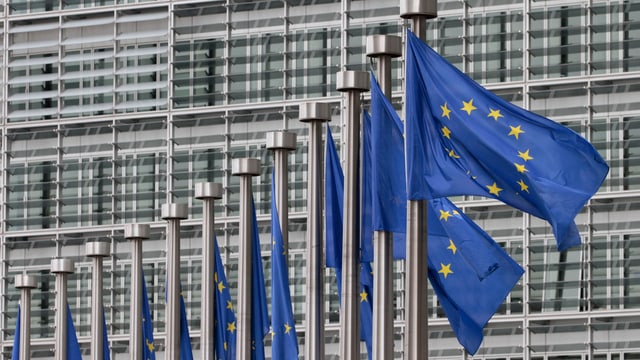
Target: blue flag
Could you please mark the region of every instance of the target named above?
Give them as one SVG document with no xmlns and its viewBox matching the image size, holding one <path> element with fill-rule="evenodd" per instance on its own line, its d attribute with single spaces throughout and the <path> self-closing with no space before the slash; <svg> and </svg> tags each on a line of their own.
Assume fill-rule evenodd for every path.
<svg viewBox="0 0 640 360">
<path fill-rule="evenodd" d="M 343 195 L 344 189 L 342 169 L 340 165 L 337 153 L 329 127 L 327 127 L 327 136 L 325 170 L 325 207 L 326 219 L 325 226 L 327 254 L 329 254 L 331 247 L 334 257 L 337 252 L 342 253 L 342 237 L 343 215 L 344 211 L 343 202 Z M 372 320 L 372 306 L 360 306 L 360 338 L 366 342 L 368 349 L 372 349 Z M 336 274 L 338 295 L 341 299 L 341 258 L 333 258 L 334 267 L 329 265 L 329 261 L 327 258 L 327 266 L 335 268 Z M 367 288 L 367 293 L 372 295 L 372 281 L 366 284 Z M 360 280 L 362 292 L 363 281 L 367 281 L 361 274 Z M 361 269 L 364 264 L 369 265 L 366 263 L 361 263 Z M 368 355 L 371 356 L 371 350 Z"/>
<path fill-rule="evenodd" d="M 428 217 L 428 272 L 430 280 L 458 340 L 470 354 L 475 354 L 483 339 L 483 328 L 496 311 L 523 273 L 523 269 L 498 245 L 485 232 L 469 219 L 446 198 L 429 200 Z M 401 204 L 406 202 L 406 194 L 404 176 L 404 142 L 402 136 L 402 126 L 387 98 L 382 95 L 376 81 L 372 78 L 372 106 L 375 124 L 380 130 L 377 135 L 374 128 L 374 149 L 384 149 L 383 153 L 376 157 L 375 163 L 380 171 L 374 173 L 374 184 L 379 182 L 382 189 L 379 196 L 386 201 Z M 402 216 L 390 214 L 380 220 L 387 231 L 399 228 L 404 220 Z M 387 174 L 399 174 L 392 178 Z"/>
<path fill-rule="evenodd" d="M 103 307 L 103 360 L 110 360 L 109 342 L 108 337 L 108 332 L 105 313 Z"/>
<path fill-rule="evenodd" d="M 13 345 L 11 360 L 19 360 L 20 344 L 20 326 L 21 326 L 20 322 L 21 310 L 20 305 L 18 305 L 18 310 L 17 315 L 16 326 Z"/>
<path fill-rule="evenodd" d="M 82 357 L 80 348 L 76 333 L 76 332 L 72 317 L 71 310 L 68 304 L 67 305 L 67 358 L 69 360 L 82 360 Z"/>
<path fill-rule="evenodd" d="M 180 297 L 180 360 L 193 360 L 193 357 L 191 345 L 189 333 L 188 323 L 185 304 L 184 299 L 181 292 Z"/>
<path fill-rule="evenodd" d="M 409 31 L 407 43 L 406 69 L 407 185 L 408 199 L 417 200 L 459 195 L 476 195 L 494 198 L 516 208 L 548 221 L 551 225 L 560 251 L 581 243 L 574 219 L 589 198 L 598 190 L 608 171 L 608 166 L 590 143 L 573 131 L 555 122 L 520 108 L 489 92 L 446 61 Z"/>
<path fill-rule="evenodd" d="M 236 319 L 231 299 L 229 288 L 224 269 L 217 241 L 214 235 L 215 259 L 215 271 L 214 278 L 216 285 L 218 291 L 215 298 L 216 302 L 215 340 L 216 353 L 219 360 L 235 360 L 236 342 Z"/>
<path fill-rule="evenodd" d="M 372 305 L 373 299 L 373 271 L 369 262 L 362 262 L 360 268 L 361 268 L 360 277 L 360 313 L 361 333 L 360 338 L 365 341 L 369 360 L 372 360 L 372 353 L 373 318 L 373 309 Z"/>
<path fill-rule="evenodd" d="M 264 341 L 265 335 L 269 332 L 270 324 L 269 320 L 264 277 L 262 264 L 260 244 L 259 233 L 254 202 L 252 197 L 252 274 L 251 307 L 251 316 L 252 328 L 251 332 L 252 346 L 252 360 L 265 360 Z"/>
<path fill-rule="evenodd" d="M 342 254 L 342 248 L 343 200 L 344 178 L 339 158 L 330 128 L 331 127 L 327 126 L 327 136 L 325 148 L 325 218 L 326 230 L 325 234 L 326 260 L 326 266 L 332 268 L 341 268 Z"/>
<path fill-rule="evenodd" d="M 153 325 L 151 317 L 150 305 L 147 291 L 147 287 L 144 276 L 144 272 L 141 273 L 142 281 L 142 314 L 143 318 L 142 321 L 143 339 L 144 343 L 143 346 L 143 360 L 156 360 L 155 351 L 153 331 Z"/>
<path fill-rule="evenodd" d="M 372 123 L 370 115 L 367 111 L 363 111 L 363 125 L 362 148 L 361 203 L 361 242 L 360 246 L 361 250 L 361 262 L 372 262 L 374 257 L 373 252 L 373 236 L 374 232 L 373 215 L 373 185 L 371 180 L 373 164 L 372 158 L 371 139 Z"/>
<path fill-rule="evenodd" d="M 406 206 L 407 202 L 406 191 L 404 155 L 404 144 L 403 125 L 395 110 L 380 88 L 373 74 L 371 74 L 371 110 L 372 114 L 371 121 L 371 176 L 363 178 L 372 182 L 372 208 L 373 218 L 372 223 L 374 230 L 393 232 L 393 251 L 395 259 L 404 259 L 406 251 Z"/>
<path fill-rule="evenodd" d="M 429 201 L 428 218 L 428 276 L 456 336 L 467 352 L 472 355 L 476 353 L 483 339 L 483 329 L 520 278 L 524 271 L 497 243 L 447 199 L 443 198 Z"/>
<path fill-rule="evenodd" d="M 293 315 L 289 284 L 288 271 L 282 232 L 280 227 L 278 211 L 275 200 L 276 193 L 274 178 L 272 174 L 272 203 L 271 208 L 272 244 L 271 261 L 272 269 L 271 296 L 272 304 L 271 308 L 272 316 L 272 358 L 285 360 L 292 359 L 298 359 L 298 349 L 297 336 L 295 328 L 295 320 Z"/>
</svg>

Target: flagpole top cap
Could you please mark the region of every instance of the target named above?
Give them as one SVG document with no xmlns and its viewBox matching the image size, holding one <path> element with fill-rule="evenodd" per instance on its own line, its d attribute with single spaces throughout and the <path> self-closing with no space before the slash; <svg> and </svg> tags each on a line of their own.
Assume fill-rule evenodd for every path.
<svg viewBox="0 0 640 360">
<path fill-rule="evenodd" d="M 318 121 L 327 122 L 331 120 L 331 115 L 330 104 L 326 103 L 312 102 L 308 102 L 299 105 L 299 120 L 302 122 L 307 122 Z"/>
<path fill-rule="evenodd" d="M 150 227 L 148 224 L 125 224 L 124 229 L 124 235 L 125 239 L 133 240 L 138 239 L 149 239 Z"/>
<path fill-rule="evenodd" d="M 16 275 L 14 280 L 15 284 L 15 287 L 19 289 L 32 289 L 37 287 L 37 284 L 36 277 L 32 275 L 22 274 L 18 275 Z"/>
<path fill-rule="evenodd" d="M 65 258 L 54 258 L 51 262 L 51 273 L 58 274 L 69 274 L 74 272 L 74 264 L 73 260 Z"/>
<path fill-rule="evenodd" d="M 428 18 L 437 18 L 437 0 L 400 0 L 400 17 L 402 18 L 409 19 L 414 17 L 421 16 Z"/>
<path fill-rule="evenodd" d="M 237 159 L 232 159 L 232 175 L 237 176 L 249 175 L 250 176 L 256 176 L 260 174 L 260 162 L 258 159 L 246 158 L 241 158 Z"/>
<path fill-rule="evenodd" d="M 86 256 L 91 257 L 106 257 L 110 255 L 110 244 L 106 242 L 99 242 L 90 242 L 86 243 Z"/>
<path fill-rule="evenodd" d="M 368 91 L 370 88 L 370 78 L 368 72 L 358 71 L 341 71 L 336 74 L 336 90 L 343 92 L 354 90 L 352 91 Z"/>
<path fill-rule="evenodd" d="M 161 215 L 162 219 L 167 220 L 180 220 L 187 219 L 188 212 L 186 204 L 181 204 L 171 203 L 169 204 L 163 204 L 161 210 Z"/>
<path fill-rule="evenodd" d="M 218 183 L 210 182 L 204 182 L 200 183 L 195 183 L 195 198 L 200 200 L 209 199 L 221 199 L 223 192 L 222 184 Z"/>
<path fill-rule="evenodd" d="M 372 35 L 367 37 L 366 42 L 366 52 L 367 56 L 372 57 L 387 56 L 394 57 L 398 57 L 402 55 L 402 41 L 399 36 L 385 35 Z"/>
<path fill-rule="evenodd" d="M 296 150 L 296 134 L 292 132 L 284 131 L 274 131 L 266 133 L 266 139 L 267 149 L 274 150 Z"/>
</svg>

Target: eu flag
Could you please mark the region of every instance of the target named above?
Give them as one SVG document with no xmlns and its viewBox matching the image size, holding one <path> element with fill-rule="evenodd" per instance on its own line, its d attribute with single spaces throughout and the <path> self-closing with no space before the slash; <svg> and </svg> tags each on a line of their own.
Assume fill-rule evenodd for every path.
<svg viewBox="0 0 640 360">
<path fill-rule="evenodd" d="M 335 255 L 338 251 L 341 255 L 342 243 L 343 215 L 344 211 L 343 202 L 343 194 L 344 190 L 343 175 L 338 156 L 329 127 L 327 127 L 327 139 L 325 151 L 325 207 L 326 219 L 325 223 L 326 249 L 327 255 L 331 252 Z M 363 306 L 361 301 L 360 311 L 360 338 L 365 341 L 369 350 L 372 349 L 372 320 L 372 306 Z M 327 266 L 335 268 L 337 281 L 338 295 L 341 299 L 341 259 L 335 259 L 331 262 L 334 266 L 329 265 L 329 259 L 327 259 Z M 372 295 L 372 280 L 366 284 L 366 290 L 363 290 L 363 282 L 368 280 L 363 278 L 361 270 L 361 299 L 362 301 L 362 291 Z M 371 350 L 368 355 L 371 356 Z M 368 299 L 372 300 L 372 296 Z M 362 264 L 369 264 L 364 262 Z"/>
<path fill-rule="evenodd" d="M 409 31 L 407 43 L 406 70 L 406 106 L 408 199 L 417 200 L 459 195 L 475 195 L 491 197 L 550 222 L 560 251 L 581 243 L 574 219 L 587 201 L 599 188 L 608 171 L 608 166 L 590 143 L 572 130 L 543 117 L 520 108 L 486 90 L 446 61 Z"/>
<path fill-rule="evenodd" d="M 231 299 L 229 288 L 224 269 L 217 241 L 214 235 L 215 269 L 214 279 L 218 291 L 215 298 L 216 302 L 215 306 L 216 310 L 215 327 L 215 343 L 217 358 L 221 360 L 235 360 L 236 342 L 236 319 Z"/>
<path fill-rule="evenodd" d="M 193 357 L 191 345 L 189 333 L 188 323 L 185 304 L 184 299 L 181 292 L 180 297 L 180 360 L 193 360 Z"/>
<path fill-rule="evenodd" d="M 104 311 L 104 307 L 103 309 L 103 360 L 110 360 L 110 356 L 109 345 L 107 328 L 106 321 L 106 317 Z"/>
<path fill-rule="evenodd" d="M 325 221 L 326 230 L 325 232 L 326 262 L 326 266 L 332 268 L 341 268 L 342 254 L 342 248 L 343 200 L 344 178 L 339 158 L 330 128 L 327 125 L 327 136 L 325 148 Z"/>
<path fill-rule="evenodd" d="M 429 278 L 458 340 L 470 354 L 475 354 L 482 341 L 484 327 L 521 276 L 523 272 L 522 268 L 498 245 L 485 232 L 469 219 L 446 198 L 429 200 L 428 221 L 428 256 Z M 374 162 L 380 171 L 374 173 L 374 183 L 384 189 L 379 195 L 382 198 L 386 196 L 386 202 L 396 202 L 400 204 L 406 202 L 406 195 L 403 166 L 404 146 L 401 124 L 387 98 L 383 96 L 376 81 L 372 78 L 372 106 L 375 126 L 379 129 L 377 136 L 374 129 L 374 149 L 384 149 L 376 158 Z M 380 222 L 388 225 L 384 229 L 393 229 L 402 225 L 403 217 L 390 214 Z M 391 179 L 389 174 L 395 174 Z"/>
<path fill-rule="evenodd" d="M 259 234 L 255 208 L 255 204 L 252 197 L 252 274 L 251 307 L 251 317 L 252 327 L 251 331 L 252 347 L 252 360 L 265 360 L 264 341 L 264 337 L 269 331 L 270 326 L 267 306 L 265 284 L 262 264 Z"/>
<path fill-rule="evenodd" d="M 365 137 L 371 136 L 371 175 L 363 178 L 364 181 L 369 180 L 372 184 L 372 200 L 373 226 L 374 230 L 393 232 L 393 251 L 395 259 L 404 259 L 406 251 L 406 240 L 405 231 L 407 222 L 406 217 L 406 206 L 407 202 L 405 177 L 403 125 L 395 110 L 380 88 L 375 78 L 371 72 L 371 130 L 370 135 L 365 131 Z M 365 162 L 368 156 L 364 154 Z"/>
<path fill-rule="evenodd" d="M 151 318 L 150 306 L 149 301 L 146 284 L 144 276 L 144 272 L 141 273 L 142 281 L 142 314 L 143 318 L 142 321 L 143 339 L 144 343 L 143 346 L 143 360 L 156 360 L 155 353 L 153 330 L 153 324 Z"/>
<path fill-rule="evenodd" d="M 475 354 L 483 339 L 483 328 L 499 307 L 520 278 L 524 271 L 495 241 L 472 221 L 465 216 L 455 205 L 445 198 L 429 200 L 428 219 L 428 276 L 458 340 L 471 355 Z"/>
<path fill-rule="evenodd" d="M 18 305 L 18 310 L 17 315 L 16 326 L 13 345 L 11 360 L 21 360 L 19 359 L 20 345 L 20 320 L 21 312 L 20 305 Z"/>
<path fill-rule="evenodd" d="M 67 360 L 82 360 L 82 356 L 73 321 L 72 317 L 71 310 L 67 303 Z"/>
<path fill-rule="evenodd" d="M 289 285 L 287 263 L 285 255 L 282 232 L 280 227 L 278 211 L 275 200 L 276 190 L 274 184 L 274 179 L 272 174 L 272 198 L 271 211 L 272 245 L 271 259 L 272 271 L 271 296 L 272 304 L 271 308 L 272 316 L 272 358 L 285 360 L 292 359 L 298 359 L 298 349 L 297 336 L 295 328 L 295 320 L 293 315 Z"/>
<path fill-rule="evenodd" d="M 373 273 L 370 262 L 362 262 L 360 268 L 361 269 L 360 274 L 360 313 L 361 333 L 360 338 L 365 341 L 369 360 L 372 360 L 372 352 L 373 312 L 372 302 L 373 300 Z M 389 311 L 393 311 L 390 308 Z"/>
</svg>

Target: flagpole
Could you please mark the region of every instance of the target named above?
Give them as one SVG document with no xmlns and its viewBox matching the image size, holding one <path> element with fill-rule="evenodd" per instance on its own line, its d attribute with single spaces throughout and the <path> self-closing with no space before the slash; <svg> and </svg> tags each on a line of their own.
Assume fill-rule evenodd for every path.
<svg viewBox="0 0 640 360">
<path fill-rule="evenodd" d="M 374 262 L 373 275 L 374 279 L 373 296 L 373 359 L 393 359 L 393 335 L 394 331 L 393 316 L 393 236 L 391 232 L 385 231 L 374 231 Z M 385 35 L 374 35 L 367 37 L 366 48 L 367 56 L 378 59 L 376 69 L 379 85 L 386 97 L 391 100 L 392 92 L 391 59 L 402 55 L 401 37 Z"/>
<path fill-rule="evenodd" d="M 56 311 L 55 316 L 55 360 L 67 360 L 67 339 L 68 335 L 67 306 L 67 275 L 74 272 L 74 262 L 70 259 L 56 258 L 51 260 L 51 272 L 56 278 L 55 282 L 56 290 L 55 307 Z"/>
<path fill-rule="evenodd" d="M 195 184 L 195 198 L 203 200 L 202 231 L 202 270 L 201 317 L 201 351 L 203 360 L 214 360 L 215 356 L 215 306 L 216 302 L 215 281 L 212 277 L 215 272 L 215 253 L 214 249 L 215 223 L 215 208 L 214 199 L 222 199 L 222 185 L 219 183 L 207 182 Z"/>
<path fill-rule="evenodd" d="M 322 124 L 331 120 L 330 106 L 326 103 L 307 102 L 300 105 L 299 110 L 299 120 L 309 124 L 309 133 L 307 161 L 308 167 L 307 194 L 307 210 L 308 214 L 307 221 L 306 244 L 307 248 L 306 287 L 305 355 L 304 359 L 324 359 L 324 324 L 325 320 L 324 301 L 324 268 L 322 218 L 322 155 L 323 151 L 322 140 Z"/>
<path fill-rule="evenodd" d="M 142 245 L 143 240 L 149 239 L 150 226 L 146 224 L 126 224 L 124 228 L 124 237 L 131 241 L 131 292 L 130 315 L 130 341 L 129 345 L 130 353 L 130 359 L 135 360 L 142 359 L 143 353 L 143 340 L 142 287 L 146 285 L 142 283 L 142 260 L 143 256 Z"/>
<path fill-rule="evenodd" d="M 86 245 L 86 256 L 93 258 L 92 281 L 91 314 L 91 360 L 104 360 L 104 329 L 103 324 L 104 320 L 103 297 L 103 257 L 109 256 L 110 252 L 110 244 L 105 242 L 88 242 Z"/>
<path fill-rule="evenodd" d="M 19 360 L 29 360 L 31 351 L 30 347 L 31 325 L 30 327 L 31 313 L 31 290 L 37 287 L 36 279 L 33 275 L 22 274 L 15 277 L 15 287 L 20 290 L 21 297 L 20 300 L 20 317 L 18 320 L 20 323 L 20 333 L 15 335 L 20 337 L 20 341 Z"/>
<path fill-rule="evenodd" d="M 405 332 L 404 353 L 405 359 L 410 360 L 424 359 L 428 357 L 428 275 L 427 212 L 427 200 L 408 200 L 406 247 L 406 275 Z M 426 19 L 437 17 L 437 0 L 400 0 L 400 17 L 412 20 L 412 30 L 419 39 L 426 40 Z"/>
<path fill-rule="evenodd" d="M 280 227 L 282 231 L 283 245 L 285 253 L 285 258 L 288 264 L 288 240 L 289 236 L 288 225 L 288 158 L 289 152 L 296 150 L 296 134 L 292 132 L 282 131 L 274 131 L 266 134 L 267 149 L 273 150 L 274 162 L 275 184 L 276 192 L 275 196 L 279 217 Z"/>
<path fill-rule="evenodd" d="M 359 279 L 360 239 L 360 209 L 361 205 L 360 188 L 360 132 L 361 128 L 360 103 L 361 92 L 369 90 L 369 73 L 360 71 L 342 71 L 337 74 L 336 82 L 338 91 L 347 93 L 344 112 L 345 116 L 346 132 L 344 139 L 346 139 L 346 155 L 344 198 L 343 246 L 342 261 L 342 300 L 340 312 L 340 358 L 344 360 L 355 360 L 360 358 L 360 328 L 359 291 L 360 283 Z"/>
<path fill-rule="evenodd" d="M 167 248 L 166 263 L 167 286 L 166 293 L 167 301 L 166 310 L 166 330 L 167 334 L 166 347 L 166 360 L 180 360 L 180 252 L 180 220 L 187 218 L 188 211 L 186 204 L 178 204 L 172 203 L 162 205 L 161 213 L 162 219 L 167 220 L 167 233 L 166 244 Z"/>
<path fill-rule="evenodd" d="M 240 206 L 239 239 L 238 280 L 238 298 L 237 319 L 236 358 L 240 360 L 250 360 L 252 355 L 251 346 L 251 319 L 252 273 L 252 183 L 251 176 L 257 176 L 260 172 L 260 163 L 258 159 L 242 158 L 232 160 L 232 175 L 240 177 Z"/>
</svg>

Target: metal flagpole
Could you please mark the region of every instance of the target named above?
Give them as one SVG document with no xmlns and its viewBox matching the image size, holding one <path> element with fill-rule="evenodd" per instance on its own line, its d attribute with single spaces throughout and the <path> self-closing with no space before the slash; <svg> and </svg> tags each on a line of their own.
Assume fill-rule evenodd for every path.
<svg viewBox="0 0 640 360">
<path fill-rule="evenodd" d="M 20 290 L 21 297 L 20 298 L 20 334 L 19 332 L 20 340 L 19 360 L 29 360 L 31 351 L 30 346 L 30 342 L 31 328 L 30 324 L 31 314 L 31 290 L 37 287 L 36 278 L 31 275 L 22 274 L 15 277 L 15 287 Z"/>
<path fill-rule="evenodd" d="M 428 295 L 427 291 L 428 283 L 428 268 L 427 257 L 428 253 L 427 236 L 427 200 L 409 200 L 407 206 L 408 211 L 407 216 L 408 221 L 406 239 L 407 248 L 406 255 L 406 293 L 405 316 L 406 321 L 404 351 L 405 359 L 410 360 L 426 359 L 428 355 Z M 400 17 L 412 19 L 412 30 L 419 39 L 426 40 L 426 19 L 437 17 L 437 0 L 400 0 Z"/>
<path fill-rule="evenodd" d="M 91 360 L 104 360 L 104 331 L 103 324 L 104 320 L 103 299 L 103 257 L 110 256 L 110 244 L 105 242 L 88 242 L 86 245 L 86 256 L 93 258 L 92 283 L 91 312 Z"/>
<path fill-rule="evenodd" d="M 361 92 L 369 90 L 369 73 L 360 71 L 342 71 L 337 74 L 337 91 L 346 92 L 345 121 L 346 157 L 344 195 L 344 207 L 342 259 L 342 299 L 340 313 L 340 358 L 344 360 L 355 360 L 360 358 L 360 328 L 359 291 L 360 227 L 361 223 L 360 214 L 361 201 L 360 192 L 360 132 L 361 128 L 360 103 Z"/>
<path fill-rule="evenodd" d="M 296 134 L 292 132 L 282 131 L 274 131 L 266 134 L 267 149 L 273 150 L 275 179 L 276 199 L 276 204 L 279 216 L 279 220 L 282 233 L 285 256 L 288 263 L 288 240 L 289 236 L 288 225 L 288 158 L 289 152 L 296 150 Z"/>
<path fill-rule="evenodd" d="M 70 259 L 57 258 L 51 260 L 51 273 L 56 275 L 56 290 L 55 307 L 56 311 L 55 316 L 55 360 L 67 360 L 67 331 L 68 327 L 67 316 L 67 275 L 74 272 L 74 262 Z"/>
<path fill-rule="evenodd" d="M 260 163 L 258 159 L 241 158 L 232 160 L 232 175 L 236 176 L 240 176 L 240 211 L 239 234 L 238 283 L 237 333 L 236 344 L 236 358 L 244 360 L 251 359 L 251 319 L 252 263 L 252 182 L 251 177 L 259 175 L 260 171 Z"/>
<path fill-rule="evenodd" d="M 322 124 L 331 120 L 330 106 L 326 103 L 309 102 L 299 105 L 299 121 L 309 123 L 308 161 L 307 200 L 308 217 L 307 221 L 306 244 L 307 248 L 306 287 L 305 355 L 304 359 L 324 359 L 324 324 L 325 320 L 324 301 L 324 268 L 322 218 L 322 195 L 323 191 L 322 184 L 322 156 L 323 152 L 322 139 Z"/>
<path fill-rule="evenodd" d="M 373 359 L 393 359 L 393 335 L 394 331 L 393 304 L 393 236 L 391 232 L 383 231 L 374 231 L 374 262 L 373 275 L 374 279 L 373 318 L 373 334 L 372 338 L 373 348 Z M 392 80 L 391 71 L 391 59 L 402 55 L 402 44 L 401 37 L 385 35 L 374 35 L 367 38 L 366 48 L 367 56 L 377 58 L 377 76 L 380 87 L 387 98 L 391 99 Z"/>
<path fill-rule="evenodd" d="M 195 183 L 195 198 L 203 200 L 202 231 L 203 240 L 202 245 L 202 270 L 201 317 L 201 351 L 203 360 L 215 360 L 215 305 L 216 301 L 215 282 L 213 278 L 215 271 L 215 250 L 214 246 L 215 214 L 214 199 L 222 199 L 222 185 L 219 183 L 206 182 L 206 183 Z"/>
<path fill-rule="evenodd" d="M 180 360 L 180 255 L 180 220 L 187 218 L 188 211 L 186 204 L 172 204 L 163 204 L 161 211 L 162 219 L 167 220 L 167 254 L 166 259 L 167 275 L 167 285 L 166 294 L 167 298 L 166 313 L 166 329 L 167 333 L 166 348 L 166 360 Z"/>
<path fill-rule="evenodd" d="M 142 282 L 142 241 L 149 238 L 150 226 L 145 224 L 126 224 L 124 228 L 124 237 L 131 241 L 132 264 L 131 265 L 131 292 L 130 315 L 130 360 L 137 360 L 142 359 L 143 353 L 143 332 L 142 293 L 144 284 Z"/>
</svg>

